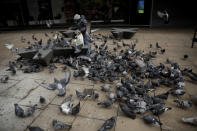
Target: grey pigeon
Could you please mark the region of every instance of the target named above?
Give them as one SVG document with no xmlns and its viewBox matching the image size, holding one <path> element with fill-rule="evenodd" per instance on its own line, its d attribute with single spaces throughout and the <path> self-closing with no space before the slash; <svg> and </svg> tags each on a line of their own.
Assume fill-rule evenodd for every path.
<svg viewBox="0 0 197 131">
<path fill-rule="evenodd" d="M 76 94 L 79 99 L 84 99 L 87 95 L 84 93 L 80 92 L 77 90 L 76 89 Z"/>
<path fill-rule="evenodd" d="M 185 123 L 187 123 L 197 126 L 197 117 L 196 116 L 194 117 L 184 118 L 183 116 L 182 121 Z"/>
<path fill-rule="evenodd" d="M 106 85 L 101 86 L 101 90 L 107 92 L 110 90 L 111 86 L 108 84 L 104 84 Z"/>
<path fill-rule="evenodd" d="M 43 129 L 37 126 L 28 126 L 26 127 L 30 130 L 28 131 L 45 131 Z"/>
<path fill-rule="evenodd" d="M 117 98 L 117 95 L 114 93 L 113 92 L 109 92 L 108 95 L 109 99 L 114 100 L 118 99 Z"/>
<path fill-rule="evenodd" d="M 167 93 L 163 93 L 156 96 L 154 97 L 157 97 L 161 99 L 167 100 L 168 98 L 169 92 L 165 92 Z"/>
<path fill-rule="evenodd" d="M 177 103 L 180 108 L 187 108 L 192 107 L 192 102 L 190 101 L 186 101 L 177 99 L 173 101 L 176 103 Z"/>
<path fill-rule="evenodd" d="M 9 78 L 9 76 L 7 75 L 5 75 L 1 77 L 0 80 L 1 83 L 7 83 L 7 82 Z"/>
<path fill-rule="evenodd" d="M 16 74 L 16 70 L 14 66 L 13 62 L 9 61 L 9 69 L 8 67 L 7 71 L 11 71 L 12 75 L 15 75 Z"/>
<path fill-rule="evenodd" d="M 73 115 L 75 115 L 79 113 L 80 109 L 80 101 L 76 106 L 72 108 L 71 113 Z"/>
<path fill-rule="evenodd" d="M 44 97 L 40 96 L 40 101 L 39 99 L 40 103 L 45 103 L 46 101 L 46 99 Z"/>
<path fill-rule="evenodd" d="M 55 119 L 53 119 L 52 124 L 55 130 L 68 130 L 72 128 L 72 125 L 68 125 L 62 122 Z"/>
<path fill-rule="evenodd" d="M 174 89 L 176 90 L 172 89 L 174 90 L 170 90 L 170 93 L 173 95 L 184 95 L 186 92 L 184 90 L 180 89 Z"/>
<path fill-rule="evenodd" d="M 69 69 L 65 74 L 64 78 L 60 80 L 60 82 L 65 88 L 68 83 L 69 83 L 71 75 L 71 71 Z"/>
<path fill-rule="evenodd" d="M 110 119 L 106 120 L 102 126 L 97 130 L 99 131 L 108 131 L 114 127 L 115 121 L 115 117 L 111 117 Z"/>
<path fill-rule="evenodd" d="M 123 113 L 130 118 L 135 119 L 136 117 L 136 115 L 134 113 L 127 105 L 120 103 L 120 107 Z"/>
<path fill-rule="evenodd" d="M 147 114 L 149 115 L 144 115 L 143 118 L 144 122 L 148 124 L 151 124 L 162 125 L 162 123 L 160 123 L 158 119 L 157 119 L 152 115 Z"/>
<path fill-rule="evenodd" d="M 57 89 L 57 82 L 58 82 L 56 78 L 54 78 L 54 83 L 48 84 L 41 84 L 39 85 L 49 90 L 53 90 Z"/>
<path fill-rule="evenodd" d="M 114 100 L 107 100 L 103 101 L 96 104 L 102 106 L 106 108 L 111 106 L 113 104 Z"/>
<path fill-rule="evenodd" d="M 18 104 L 14 104 L 15 108 L 15 115 L 19 117 L 25 117 L 24 112 L 24 111 Z"/>
<path fill-rule="evenodd" d="M 34 106 L 27 108 L 27 110 L 25 112 L 25 116 L 30 116 L 34 113 L 37 108 L 37 104 L 34 105 Z"/>
<path fill-rule="evenodd" d="M 164 107 L 157 109 L 153 109 L 152 111 L 154 115 L 158 115 L 157 116 L 162 114 L 167 111 L 173 109 L 170 107 Z"/>
</svg>

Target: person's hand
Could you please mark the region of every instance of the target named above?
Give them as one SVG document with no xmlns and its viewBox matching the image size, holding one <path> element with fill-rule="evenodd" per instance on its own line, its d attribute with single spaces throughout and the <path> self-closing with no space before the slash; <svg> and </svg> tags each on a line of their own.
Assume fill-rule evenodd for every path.
<svg viewBox="0 0 197 131">
<path fill-rule="evenodd" d="M 71 30 L 71 27 L 69 27 L 68 30 Z"/>
</svg>

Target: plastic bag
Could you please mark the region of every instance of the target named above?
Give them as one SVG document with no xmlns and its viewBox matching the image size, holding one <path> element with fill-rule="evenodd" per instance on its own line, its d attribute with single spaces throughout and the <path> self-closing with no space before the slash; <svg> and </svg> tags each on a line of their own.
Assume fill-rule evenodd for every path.
<svg viewBox="0 0 197 131">
<path fill-rule="evenodd" d="M 83 36 L 81 32 L 79 30 L 76 34 L 76 39 L 75 43 L 76 41 L 76 46 L 81 46 L 82 45 L 83 47 L 84 43 Z"/>
</svg>

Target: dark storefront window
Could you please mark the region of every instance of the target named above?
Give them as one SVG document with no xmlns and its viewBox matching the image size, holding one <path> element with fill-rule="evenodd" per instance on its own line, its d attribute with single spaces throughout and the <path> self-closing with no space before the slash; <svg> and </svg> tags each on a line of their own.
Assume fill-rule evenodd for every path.
<svg viewBox="0 0 197 131">
<path fill-rule="evenodd" d="M 88 20 L 95 21 L 100 20 L 104 22 L 105 23 L 109 23 L 118 20 L 122 20 L 123 23 L 128 23 L 129 19 L 129 0 L 125 0 L 123 3 L 121 0 L 66 0 L 64 1 L 65 5 L 65 9 L 64 7 L 65 17 L 68 19 L 66 20 L 72 19 L 74 14 L 76 13 L 80 14 L 84 14 Z"/>
</svg>

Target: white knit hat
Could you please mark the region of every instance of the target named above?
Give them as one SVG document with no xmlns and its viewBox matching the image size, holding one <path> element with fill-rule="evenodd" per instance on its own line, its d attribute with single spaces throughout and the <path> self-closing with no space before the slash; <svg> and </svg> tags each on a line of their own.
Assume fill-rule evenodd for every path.
<svg viewBox="0 0 197 131">
<path fill-rule="evenodd" d="M 79 20 L 80 19 L 80 15 L 79 14 L 75 14 L 74 16 L 74 20 Z"/>
</svg>

